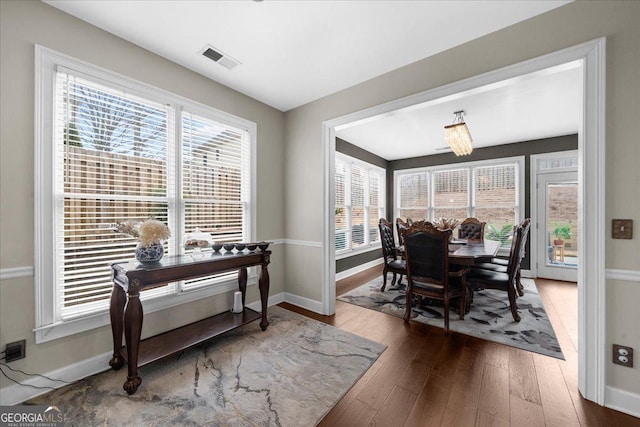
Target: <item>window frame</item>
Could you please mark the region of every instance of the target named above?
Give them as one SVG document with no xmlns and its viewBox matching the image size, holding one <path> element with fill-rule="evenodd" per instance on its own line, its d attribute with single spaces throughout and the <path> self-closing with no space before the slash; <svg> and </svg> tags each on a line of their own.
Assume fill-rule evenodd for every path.
<svg viewBox="0 0 640 427">
<path fill-rule="evenodd" d="M 173 174 L 169 174 L 176 181 L 172 183 L 178 190 L 182 184 L 180 169 L 181 131 L 179 124 L 182 116 L 182 110 L 201 115 L 215 121 L 247 132 L 249 140 L 248 155 L 248 190 L 245 227 L 245 234 L 250 241 L 256 239 L 257 141 L 257 127 L 256 123 L 116 73 L 100 67 L 41 46 L 35 45 L 34 188 L 35 192 L 34 205 L 35 326 L 35 343 L 41 343 L 82 332 L 110 324 L 108 303 L 95 312 L 62 319 L 59 307 L 61 303 L 60 289 L 57 283 L 57 265 L 55 259 L 55 224 L 57 220 L 55 189 L 56 166 L 55 157 L 55 84 L 57 67 L 63 67 L 78 75 L 156 102 L 169 105 L 173 110 L 173 126 L 169 126 L 169 151 L 178 156 Z M 145 312 L 150 313 L 215 295 L 237 290 L 237 279 L 226 277 L 212 284 L 184 291 L 181 286 L 169 286 L 167 292 L 159 292 L 145 298 Z M 171 249 L 174 254 L 185 253 L 181 243 L 184 228 L 175 212 L 185 209 L 181 189 L 168 200 L 170 212 L 169 226 L 172 231 Z M 248 286 L 257 284 L 257 274 L 253 268 L 248 279 Z"/>
<path fill-rule="evenodd" d="M 467 180 L 468 192 L 467 217 L 474 217 L 476 208 L 475 199 L 475 169 L 484 167 L 508 165 L 516 165 L 517 171 L 516 205 L 514 207 L 516 213 L 515 218 L 516 223 L 521 222 L 524 218 L 524 212 L 525 158 L 524 156 L 509 157 L 478 161 L 455 163 L 442 165 L 408 169 L 394 170 L 394 204 L 393 209 L 395 217 L 399 217 L 401 208 L 400 203 L 400 193 L 399 188 L 400 180 L 402 176 L 424 173 L 428 175 L 429 189 L 429 197 L 427 210 L 427 214 L 430 221 L 434 220 L 434 213 L 436 208 L 434 197 L 435 191 L 434 172 L 465 169 L 468 171 L 468 182 Z"/>
<path fill-rule="evenodd" d="M 365 201 L 364 208 L 365 214 L 364 223 L 366 227 L 363 231 L 365 240 L 365 243 L 354 249 L 352 246 L 352 239 L 351 232 L 347 231 L 350 238 L 345 240 L 347 244 L 345 249 L 335 250 L 335 258 L 336 260 L 367 252 L 381 248 L 381 243 L 379 239 L 374 242 L 370 242 L 370 214 L 371 214 L 369 177 L 372 170 L 381 176 L 380 182 L 381 188 L 379 195 L 380 205 L 375 209 L 382 210 L 383 217 L 386 216 L 386 169 L 380 167 L 364 161 L 339 152 L 335 152 L 336 159 L 348 164 L 354 164 L 365 170 L 366 182 L 363 196 Z M 348 229 L 352 228 L 351 211 L 351 169 L 345 177 L 344 188 L 345 186 L 345 215 Z"/>
</svg>

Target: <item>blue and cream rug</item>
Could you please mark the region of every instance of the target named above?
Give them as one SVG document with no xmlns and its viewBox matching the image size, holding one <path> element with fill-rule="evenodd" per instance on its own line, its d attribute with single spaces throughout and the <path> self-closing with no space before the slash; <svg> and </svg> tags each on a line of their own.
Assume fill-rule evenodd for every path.
<svg viewBox="0 0 640 427">
<path fill-rule="evenodd" d="M 127 376 L 126 366 L 118 371 L 109 371 L 86 378 L 73 384 L 30 400 L 25 404 L 64 406 L 66 426 L 289 426 L 315 426 L 368 369 L 385 349 L 383 345 L 278 307 L 269 307 L 270 326 L 263 333 L 256 321 L 214 339 L 205 347 L 191 349 L 180 355 L 151 364 L 139 370 L 143 381 L 137 392 L 130 397 L 121 387 Z"/>
<path fill-rule="evenodd" d="M 461 321 L 452 308 L 450 315 L 450 329 L 456 332 L 542 354 L 564 360 L 563 354 L 551 324 L 546 313 L 534 281 L 523 277 L 522 282 L 525 294 L 517 299 L 521 321 L 516 323 L 512 317 L 506 293 L 493 290 L 476 291 L 471 310 Z M 406 302 L 405 289 L 406 277 L 403 284 L 380 292 L 382 284 L 382 275 L 380 277 L 337 298 L 338 300 L 400 317 L 404 317 Z M 412 320 L 442 328 L 444 327 L 442 306 L 423 306 L 412 308 Z"/>
</svg>

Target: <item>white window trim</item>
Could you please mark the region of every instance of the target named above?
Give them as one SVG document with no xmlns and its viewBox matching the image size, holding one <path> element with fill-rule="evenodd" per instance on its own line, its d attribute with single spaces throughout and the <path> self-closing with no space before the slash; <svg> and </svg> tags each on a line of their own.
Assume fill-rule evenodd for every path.
<svg viewBox="0 0 640 427">
<path fill-rule="evenodd" d="M 61 66 L 106 82 L 113 87 L 118 86 L 157 102 L 183 106 L 191 112 L 203 114 L 225 124 L 248 131 L 250 141 L 250 190 L 248 206 L 249 221 L 247 225 L 247 234 L 252 241 L 256 239 L 257 137 L 257 127 L 255 123 L 110 71 L 41 46 L 35 45 L 35 104 L 34 131 L 35 135 L 34 160 L 35 207 L 34 220 L 35 312 L 35 341 L 40 343 L 71 335 L 110 324 L 108 306 L 91 315 L 61 321 L 57 313 L 58 298 L 56 286 L 54 246 L 54 180 L 55 172 L 53 162 L 54 147 L 53 140 L 54 120 L 53 93 L 56 67 Z M 145 303 L 145 312 L 149 313 L 208 297 L 228 292 L 237 289 L 237 280 L 227 278 L 213 285 L 147 299 Z M 249 287 L 257 283 L 255 269 L 253 268 L 248 280 Z"/>
<path fill-rule="evenodd" d="M 416 168 L 410 169 L 395 170 L 393 182 L 394 194 L 394 217 L 400 217 L 400 193 L 398 190 L 399 181 L 402 176 L 425 172 L 429 174 L 429 205 L 427 209 L 429 217 L 433 216 L 434 209 L 433 202 L 433 194 L 434 190 L 433 181 L 433 172 L 446 170 L 465 169 L 469 170 L 470 176 L 468 181 L 469 189 L 469 203 L 467 208 L 469 217 L 474 216 L 475 205 L 474 194 L 474 179 L 473 169 L 477 167 L 496 166 L 516 163 L 518 168 L 518 187 L 516 190 L 516 221 L 519 222 L 524 219 L 524 206 L 525 164 L 525 156 L 516 156 L 505 158 L 467 162 Z"/>
<path fill-rule="evenodd" d="M 383 212 L 383 216 L 386 216 L 386 169 L 380 167 L 364 161 L 339 152 L 335 152 L 336 158 L 340 158 L 345 162 L 355 164 L 368 170 L 373 170 L 381 173 L 383 190 L 379 196 Z M 341 250 L 335 252 L 335 259 L 342 259 L 382 248 L 380 240 L 373 243 L 369 241 L 369 234 L 365 232 L 365 243 L 357 248 L 348 248 Z M 350 201 L 351 183 L 351 175 L 350 173 L 345 181 L 345 206 L 350 207 L 350 202 L 346 203 L 347 197 Z M 366 175 L 367 184 L 365 187 L 365 193 L 364 197 L 367 202 L 369 199 L 369 174 Z M 365 223 L 369 223 L 370 206 L 365 206 Z M 351 225 L 349 220 L 349 229 Z"/>
</svg>

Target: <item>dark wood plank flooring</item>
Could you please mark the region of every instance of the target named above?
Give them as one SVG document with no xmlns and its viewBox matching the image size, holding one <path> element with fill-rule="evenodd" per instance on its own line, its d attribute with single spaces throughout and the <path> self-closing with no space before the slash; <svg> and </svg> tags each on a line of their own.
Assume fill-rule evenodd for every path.
<svg viewBox="0 0 640 427">
<path fill-rule="evenodd" d="M 640 419 L 595 404 L 582 398 L 577 389 L 577 294 L 576 283 L 536 280 L 544 304 L 566 357 L 563 361 L 453 332 L 445 338 L 442 330 L 414 322 L 407 325 L 402 319 L 353 305 L 337 301 L 335 316 L 322 316 L 283 302 L 280 306 L 389 346 L 374 364 L 325 417 L 319 426 L 456 426 L 599 426 L 640 426 Z M 337 282 L 337 296 L 364 283 L 381 274 L 381 268 L 374 268 Z"/>
</svg>

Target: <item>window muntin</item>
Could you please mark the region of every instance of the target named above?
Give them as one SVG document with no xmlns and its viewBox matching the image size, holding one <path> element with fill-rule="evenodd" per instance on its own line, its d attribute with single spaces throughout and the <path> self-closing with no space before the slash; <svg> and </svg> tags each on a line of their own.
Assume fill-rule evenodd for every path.
<svg viewBox="0 0 640 427">
<path fill-rule="evenodd" d="M 396 171 L 395 181 L 396 203 L 395 209 L 397 217 L 417 220 L 426 219 L 433 222 L 441 217 L 452 217 L 461 221 L 468 217 L 475 217 L 487 222 L 485 238 L 493 238 L 492 228 L 500 232 L 504 226 L 510 230 L 520 219 L 522 202 L 520 189 L 523 184 L 522 170 L 523 158 L 513 158 L 460 164 L 419 169 L 415 170 Z"/>
<path fill-rule="evenodd" d="M 379 244 L 378 222 L 380 217 L 384 217 L 385 209 L 385 170 L 380 168 L 336 152 L 335 167 L 335 246 L 337 254 L 347 253 L 354 250 L 363 249 Z"/>
<path fill-rule="evenodd" d="M 136 241 L 128 236 L 117 234 L 108 227 L 116 221 L 154 216 L 169 225 L 173 236 L 165 245 L 166 254 L 182 253 L 181 236 L 194 225 L 204 223 L 222 229 L 227 239 L 248 241 L 253 238 L 255 196 L 250 187 L 254 185 L 255 124 L 239 118 L 41 47 L 36 45 L 36 140 L 35 153 L 36 175 L 36 342 L 46 341 L 108 324 L 108 300 L 112 287 L 110 262 L 133 258 Z M 236 172 L 225 171 L 226 185 L 218 185 L 216 198 L 207 193 L 207 183 L 201 181 L 184 184 L 199 190 L 197 194 L 183 191 L 182 149 L 185 137 L 195 138 L 184 131 L 183 122 L 188 116 L 207 123 L 209 133 L 226 149 L 215 151 L 200 147 L 195 143 L 190 147 L 207 159 L 217 156 Z M 142 297 L 148 300 L 145 311 L 149 312 L 235 289 L 237 285 L 223 276 L 207 280 L 208 286 L 186 293 L 189 283 L 177 283 L 143 292 Z M 224 215 L 214 216 L 215 208 L 224 203 L 228 205 Z M 250 274 L 249 284 L 255 282 L 254 274 Z M 172 298 L 158 298 L 173 293 Z"/>
</svg>

